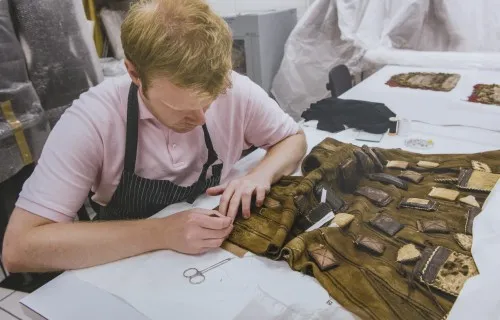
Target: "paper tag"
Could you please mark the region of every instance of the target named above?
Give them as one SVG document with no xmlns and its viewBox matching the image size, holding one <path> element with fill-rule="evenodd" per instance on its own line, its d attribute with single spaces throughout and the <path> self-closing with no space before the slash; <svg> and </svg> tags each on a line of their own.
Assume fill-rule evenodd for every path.
<svg viewBox="0 0 500 320">
<path fill-rule="evenodd" d="M 330 211 L 329 213 L 324 216 L 324 217 L 309 228 L 305 231 L 307 232 L 312 231 L 319 228 L 326 223 L 333 219 L 335 215 L 334 215 L 333 211 Z"/>
<path fill-rule="evenodd" d="M 326 201 L 327 192 L 326 189 L 323 188 L 322 190 L 321 197 L 321 203 L 325 203 Z"/>
</svg>

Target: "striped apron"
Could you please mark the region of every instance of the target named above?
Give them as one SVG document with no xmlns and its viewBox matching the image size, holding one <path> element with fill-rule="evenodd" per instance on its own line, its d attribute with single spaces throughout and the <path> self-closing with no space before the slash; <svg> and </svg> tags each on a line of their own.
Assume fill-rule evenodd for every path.
<svg viewBox="0 0 500 320">
<path fill-rule="evenodd" d="M 135 174 L 135 167 L 137 150 L 139 110 L 137 97 L 138 87 L 132 82 L 129 92 L 127 110 L 126 144 L 124 166 L 120 181 L 117 188 L 107 206 L 101 207 L 98 218 L 100 220 L 116 220 L 148 218 L 169 205 L 180 202 L 193 203 L 198 196 L 202 194 L 210 187 L 217 186 L 220 182 L 223 164 L 213 164 L 218 160 L 218 156 L 213 146 L 207 127 L 203 125 L 205 143 L 208 150 L 208 157 L 205 163 L 197 181 L 190 186 L 184 187 L 167 180 L 154 180 L 141 177 Z M 207 179 L 207 172 L 212 165 L 212 176 Z"/>
</svg>

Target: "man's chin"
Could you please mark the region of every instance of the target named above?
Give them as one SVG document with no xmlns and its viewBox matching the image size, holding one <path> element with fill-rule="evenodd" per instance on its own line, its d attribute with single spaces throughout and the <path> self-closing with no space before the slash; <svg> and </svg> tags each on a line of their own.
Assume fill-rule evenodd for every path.
<svg viewBox="0 0 500 320">
<path fill-rule="evenodd" d="M 177 133 L 186 133 L 191 131 L 197 127 L 198 126 L 190 126 L 190 127 L 174 128 L 171 129 Z"/>
</svg>

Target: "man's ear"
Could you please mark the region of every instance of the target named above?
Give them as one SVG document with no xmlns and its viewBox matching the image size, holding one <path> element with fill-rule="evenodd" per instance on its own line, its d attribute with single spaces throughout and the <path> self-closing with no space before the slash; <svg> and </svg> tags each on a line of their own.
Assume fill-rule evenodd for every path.
<svg viewBox="0 0 500 320">
<path fill-rule="evenodd" d="M 127 59 L 124 61 L 126 68 L 133 82 L 134 82 L 139 88 L 141 83 L 139 75 L 135 67 L 131 61 Z"/>
</svg>

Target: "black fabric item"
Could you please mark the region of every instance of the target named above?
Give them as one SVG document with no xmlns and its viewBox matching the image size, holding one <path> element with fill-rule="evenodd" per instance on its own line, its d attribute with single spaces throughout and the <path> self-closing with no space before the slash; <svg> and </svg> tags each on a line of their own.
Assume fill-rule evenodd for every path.
<svg viewBox="0 0 500 320">
<path fill-rule="evenodd" d="M 397 116 L 385 104 L 359 100 L 349 100 L 330 97 L 311 104 L 310 108 L 306 110 L 302 113 L 302 117 L 307 121 L 312 120 L 318 120 L 318 129 L 333 132 L 343 131 L 346 127 L 359 129 L 371 133 L 384 133 L 389 129 L 390 123 L 389 118 Z"/>
<path fill-rule="evenodd" d="M 205 141 L 208 151 L 208 156 L 198 179 L 193 185 L 186 187 L 177 185 L 167 180 L 152 180 L 135 175 L 135 169 L 137 150 L 138 126 L 138 99 L 137 95 L 138 87 L 132 83 L 129 91 L 127 113 L 126 150 L 125 150 L 124 169 L 118 186 L 107 206 L 102 207 L 96 220 L 115 220 L 148 218 L 167 206 L 176 203 L 184 201 L 191 203 L 208 188 L 219 184 L 223 167 L 223 163 L 215 164 L 219 157 L 213 147 L 207 127 L 203 124 L 203 130 Z M 207 173 L 211 166 L 213 175 L 207 179 Z"/>
</svg>

